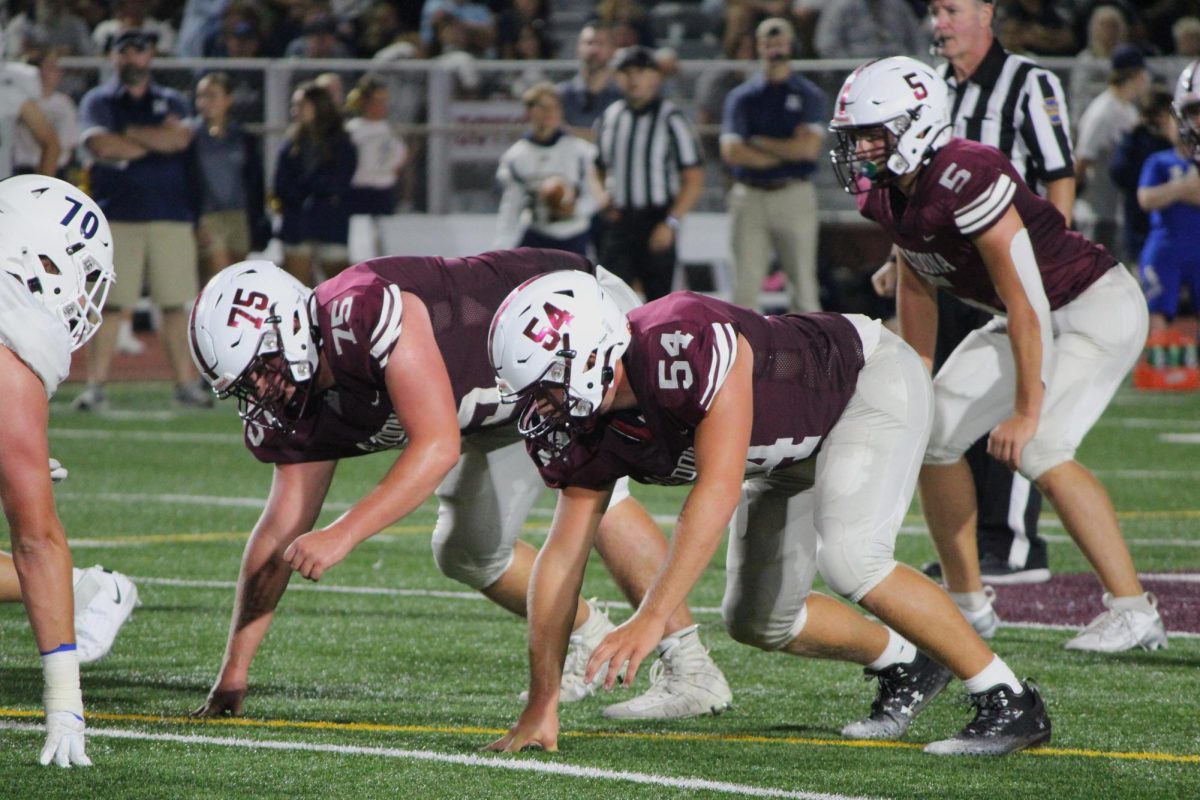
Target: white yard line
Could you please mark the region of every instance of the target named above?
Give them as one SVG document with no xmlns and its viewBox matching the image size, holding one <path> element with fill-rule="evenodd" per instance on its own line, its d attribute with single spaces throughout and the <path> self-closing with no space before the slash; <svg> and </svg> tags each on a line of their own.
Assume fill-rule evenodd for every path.
<svg viewBox="0 0 1200 800">
<path fill-rule="evenodd" d="M 569 778 L 613 781 L 692 791 L 706 791 L 739 796 L 770 798 L 794 798 L 800 800 L 867 800 L 863 798 L 836 794 L 788 790 L 696 778 L 683 778 L 647 773 L 579 766 L 564 763 L 504 756 L 490 756 L 444 753 L 434 751 L 315 743 L 278 740 L 157 733 L 126 729 L 89 727 L 87 736 L 193 745 L 204 745 L 258 750 L 293 751 L 377 757 L 553 775 Z M 45 731 L 42 725 L 0 721 L 0 729 L 33 732 Z"/>
</svg>

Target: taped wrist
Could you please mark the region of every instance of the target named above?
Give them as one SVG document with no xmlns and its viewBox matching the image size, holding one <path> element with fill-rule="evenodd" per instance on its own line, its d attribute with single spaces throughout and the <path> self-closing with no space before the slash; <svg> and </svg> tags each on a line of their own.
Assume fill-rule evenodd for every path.
<svg viewBox="0 0 1200 800">
<path fill-rule="evenodd" d="M 74 644 L 62 646 L 48 653 L 42 655 L 42 663 L 44 683 L 43 703 L 47 714 L 64 711 L 83 719 L 83 704 L 80 684 L 78 656 Z"/>
</svg>

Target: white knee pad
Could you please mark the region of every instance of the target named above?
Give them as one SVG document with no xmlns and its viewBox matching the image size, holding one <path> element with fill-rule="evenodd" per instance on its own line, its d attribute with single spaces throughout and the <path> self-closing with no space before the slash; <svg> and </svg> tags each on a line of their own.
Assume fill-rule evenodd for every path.
<svg viewBox="0 0 1200 800">
<path fill-rule="evenodd" d="M 1035 481 L 1051 469 L 1073 459 L 1076 451 L 1066 442 L 1042 441 L 1036 437 L 1027 443 L 1021 453 L 1021 464 L 1020 473 L 1031 481 Z"/>
<path fill-rule="evenodd" d="M 782 649 L 797 637 L 806 624 L 808 615 L 806 604 L 801 606 L 798 616 L 793 619 L 784 619 L 770 615 L 758 616 L 749 608 L 736 608 L 723 603 L 722 610 L 722 617 L 724 625 L 731 638 L 741 643 L 767 651 L 776 651 Z"/>
<path fill-rule="evenodd" d="M 511 542 L 496 544 L 496 537 L 484 537 L 483 541 L 462 530 L 456 530 L 452 524 L 442 525 L 447 515 L 439 514 L 439 522 L 432 538 L 432 549 L 435 562 L 443 575 L 466 585 L 475 590 L 482 590 L 492 585 L 508 570 L 513 558 L 513 547 Z"/>
<path fill-rule="evenodd" d="M 832 543 L 822 542 L 817 555 L 818 571 L 831 589 L 852 602 L 858 602 L 889 575 L 897 566 L 894 556 L 894 548 L 890 546 L 885 547 L 883 542 L 873 542 L 869 539 L 840 538 Z"/>
</svg>

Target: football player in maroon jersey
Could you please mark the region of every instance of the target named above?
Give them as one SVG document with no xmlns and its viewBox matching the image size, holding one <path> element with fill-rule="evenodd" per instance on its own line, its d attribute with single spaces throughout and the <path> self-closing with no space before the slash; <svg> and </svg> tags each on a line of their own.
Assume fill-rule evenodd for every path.
<svg viewBox="0 0 1200 800">
<path fill-rule="evenodd" d="M 839 139 L 832 161 L 847 190 L 857 195 L 862 215 L 879 223 L 898 246 L 900 269 L 898 310 L 902 334 L 927 363 L 932 363 L 937 315 L 937 288 L 996 315 L 992 322 L 969 334 L 935 376 L 935 422 L 920 479 L 922 505 L 940 557 L 948 587 L 977 627 L 994 625 L 989 597 L 980 579 L 975 531 L 976 507 L 971 475 L 962 456 L 972 441 L 989 432 L 988 453 L 1037 484 L 1101 579 L 1107 609 L 1065 646 L 1069 649 L 1105 652 L 1166 647 L 1167 639 L 1154 596 L 1143 591 L 1106 489 L 1073 457 L 1083 437 L 1098 419 L 1140 353 L 1147 331 L 1147 307 L 1136 280 L 1104 248 L 1069 230 L 1057 208 L 1028 189 L 1007 158 L 995 148 L 952 136 L 946 84 L 926 65 L 906 57 L 870 61 L 847 78 L 836 101 L 831 128 Z"/>
<path fill-rule="evenodd" d="M 981 639 L 944 591 L 920 572 L 894 561 L 894 543 L 914 489 L 931 422 L 933 388 L 918 355 L 877 321 L 861 316 L 822 313 L 766 317 L 732 304 L 691 293 L 674 293 L 625 314 L 596 280 L 583 272 L 559 272 L 533 278 L 507 298 L 493 321 L 489 349 L 503 396 L 521 404 L 519 427 L 547 485 L 562 489 L 549 536 L 539 554 L 530 593 L 530 694 L 520 720 L 490 749 L 516 751 L 530 746 L 557 749 L 558 689 L 572 618 L 562 601 L 578 592 L 590 547 L 614 483 L 628 476 L 647 483 L 693 484 L 681 510 L 668 555 L 637 611 L 594 650 L 587 674 L 596 676 L 604 663 L 627 665 L 633 676 L 710 560 L 731 521 L 722 617 L 732 638 L 762 649 L 859 663 L 880 685 L 869 715 L 842 730 L 849 738 L 896 739 L 954 675 L 964 680 L 977 708 L 976 717 L 955 737 L 928 745 L 928 753 L 1002 755 L 1050 739 L 1050 722 L 1036 688 L 1020 681 Z M 817 570 L 831 588 L 892 626 L 875 623 L 834 598 L 810 591 Z"/>
<path fill-rule="evenodd" d="M 224 664 L 200 715 L 239 715 L 246 695 L 250 663 L 262 641 L 293 570 L 318 581 L 358 544 L 437 496 L 440 506 L 432 544 L 439 569 L 514 613 L 523 615 L 535 549 L 516 538 L 542 486 L 513 424 L 513 409 L 501 403 L 486 353 L 487 327 L 502 298 L 522 281 L 551 269 L 594 270 L 587 258 L 559 251 L 522 249 L 459 259 L 400 257 L 363 261 L 310 291 L 270 262 L 244 262 L 221 271 L 202 291 L 189 322 L 193 359 L 219 396 L 237 396 L 245 425 L 245 444 L 259 460 L 275 465 L 271 492 L 245 551 Z M 610 717 L 674 718 L 722 710 L 732 699 L 724 677 L 703 648 L 687 608 L 681 606 L 668 629 L 659 681 L 645 694 L 603 712 Z M 666 542 L 644 509 L 625 493 L 605 515 L 605 534 L 597 546 L 622 590 L 636 606 L 665 552 Z M 314 529 L 339 459 L 402 447 L 383 480 L 330 525 Z M 565 702 L 586 698 L 597 684 L 581 681 L 590 650 L 612 626 L 605 613 L 580 598 L 574 611 L 572 664 L 561 685 Z M 598 270 L 633 305 L 637 298 L 618 280 Z"/>
</svg>

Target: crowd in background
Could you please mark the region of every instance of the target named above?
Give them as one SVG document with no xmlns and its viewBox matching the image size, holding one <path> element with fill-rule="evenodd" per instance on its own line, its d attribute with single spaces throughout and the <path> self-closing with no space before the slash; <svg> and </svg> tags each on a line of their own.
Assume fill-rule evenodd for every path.
<svg viewBox="0 0 1200 800">
<path fill-rule="evenodd" d="M 535 64 L 515 78 L 495 79 L 472 67 L 480 59 L 504 61 L 576 57 L 579 73 L 558 85 L 555 116 L 569 133 L 588 143 L 606 108 L 627 98 L 628 85 L 612 56 L 635 47 L 653 55 L 656 102 L 678 99 L 677 58 L 717 57 L 747 62 L 745 69 L 707 71 L 687 99 L 696 116 L 680 124 L 722 127 L 722 142 L 684 132 L 702 145 L 695 161 L 676 165 L 688 177 L 701 162 L 723 163 L 729 176 L 729 211 L 757 191 L 772 192 L 764 208 L 779 205 L 776 191 L 828 166 L 807 144 L 801 168 L 749 173 L 724 139 L 734 131 L 728 98 L 755 71 L 756 30 L 769 17 L 789 25 L 790 58 L 928 55 L 932 35 L 922 0 L 722 0 L 661 4 L 621 0 L 520 0 L 400 2 L 396 0 L 14 0 L 0 16 L 6 71 L 23 61 L 39 107 L 59 135 L 58 173 L 86 187 L 95 151 L 82 146 L 76 101 L 88 86 L 64 87 L 61 56 L 110 54 L 123 36 L 136 31 L 157 59 L 207 57 L 270 58 L 440 59 L 454 66 L 457 96 L 524 98 L 527 109 L 550 103 L 542 70 Z M 189 134 L 187 178 L 201 279 L 263 247 L 273 235 L 283 244 L 283 264 L 306 284 L 346 267 L 351 224 L 361 226 L 375 253 L 383 253 L 379 220 L 394 212 L 402 195 L 413 208 L 413 166 L 423 143 L 396 134 L 396 122 L 419 122 L 420 108 L 389 98 L 390 82 L 368 72 L 347 92 L 338 73 L 324 73 L 294 86 L 289 126 L 278 152 L 264 153 L 243 97 L 246 74 L 200 71 L 183 96 Z M 995 5 L 997 38 L 1010 52 L 1075 58 L 1063 87 L 1076 156 L 1076 226 L 1135 266 L 1151 219 L 1138 197 L 1141 165 L 1154 149 L 1168 149 L 1163 84 L 1176 78 L 1147 70 L 1146 56 L 1200 57 L 1200 0 L 1062 0 L 1002 0 Z M 605 213 L 614 221 L 612 175 L 600 182 L 586 170 L 567 189 L 582 201 L 548 211 L 540 182 L 515 181 L 508 161 L 497 177 L 505 196 L 500 226 L 536 232 L 539 217 L 569 231 L 575 248 L 602 255 Z M 672 196 L 653 206 L 646 235 L 670 244 L 672 262 L 682 208 Z M 14 172 L 39 171 L 46 152 L 28 124 L 18 124 L 11 156 Z M 802 247 L 804 264 L 815 262 L 815 231 L 803 243 L 753 257 L 787 267 L 788 283 L 808 281 L 813 267 L 793 268 L 789 248 Z M 828 97 L 804 87 L 808 112 L 796 119 L 820 128 L 828 118 Z M 792 297 L 792 310 L 813 310 L 821 305 L 806 288 L 803 302 Z M 546 242 L 502 229 L 496 241 Z M 739 299 L 750 303 L 759 282 L 756 266 L 751 288 L 738 286 Z M 731 236 L 735 250 L 746 227 Z"/>
</svg>

